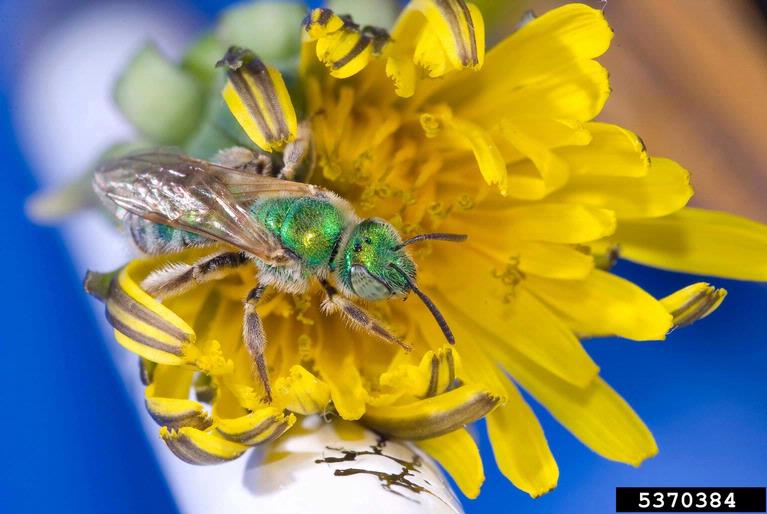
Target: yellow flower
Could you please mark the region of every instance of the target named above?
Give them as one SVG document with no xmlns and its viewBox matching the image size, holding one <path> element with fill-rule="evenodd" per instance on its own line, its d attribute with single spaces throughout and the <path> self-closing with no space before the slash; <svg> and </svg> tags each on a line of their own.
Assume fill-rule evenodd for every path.
<svg viewBox="0 0 767 514">
<path fill-rule="evenodd" d="M 534 20 L 485 53 L 483 19 L 477 7 L 459 0 L 414 0 L 405 8 L 391 33 L 358 25 L 325 9 L 313 10 L 305 20 L 298 89 L 291 91 L 301 120 L 308 120 L 315 163 L 309 179 L 350 201 L 360 216 L 386 218 L 406 237 L 428 231 L 467 233 L 470 241 L 462 245 L 425 244 L 413 250 L 420 284 L 442 309 L 456 336 L 456 347 L 448 347 L 428 311 L 414 300 L 371 303 L 369 309 L 415 348 L 410 354 L 350 329 L 339 319 L 322 314 L 318 294 L 290 295 L 272 291 L 258 306 L 268 338 L 267 359 L 275 396 L 272 405 L 262 404 L 263 385 L 252 374 L 252 359 L 241 338 L 242 300 L 254 285 L 255 267 L 246 267 L 160 303 L 137 286 L 149 273 L 167 262 L 194 262 L 205 250 L 134 261 L 115 275 L 89 275 L 88 288 L 104 299 L 119 342 L 143 357 L 149 413 L 163 426 L 161 435 L 180 458 L 200 465 L 239 457 L 248 447 L 276 438 L 294 425 L 297 415 L 319 414 L 357 421 L 390 436 L 415 440 L 447 469 L 467 496 L 476 497 L 484 477 L 477 447 L 464 425 L 484 416 L 499 470 L 519 488 L 536 497 L 557 486 L 558 469 L 540 425 L 517 386 L 526 390 L 587 446 L 608 459 L 637 465 L 658 451 L 651 433 L 629 406 L 602 378 L 579 338 L 611 334 L 639 341 L 663 339 L 673 327 L 686 325 L 714 311 L 726 292 L 699 282 L 659 300 L 608 270 L 618 256 L 661 268 L 751 280 L 767 280 L 767 228 L 743 218 L 685 207 L 692 194 L 687 171 L 671 160 L 649 156 L 640 138 L 622 127 L 595 121 L 610 93 L 607 72 L 595 59 L 607 50 L 613 35 L 601 12 L 580 4 L 565 5 Z M 223 97 L 251 139 L 264 150 L 280 149 L 299 135 L 294 109 L 279 71 L 261 64 L 262 78 L 237 81 L 232 65 Z M 211 402 L 210 413 L 198 402 Z M 187 399 L 191 388 L 199 401 Z"/>
</svg>

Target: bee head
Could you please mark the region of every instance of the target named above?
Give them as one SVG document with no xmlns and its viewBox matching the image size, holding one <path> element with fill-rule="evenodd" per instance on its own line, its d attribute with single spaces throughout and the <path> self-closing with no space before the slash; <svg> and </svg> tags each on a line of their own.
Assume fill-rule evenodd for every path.
<svg viewBox="0 0 767 514">
<path fill-rule="evenodd" d="M 345 287 L 361 298 L 368 300 L 379 300 L 398 295 L 405 295 L 409 290 L 408 283 L 404 276 L 393 268 L 392 264 L 401 269 L 411 280 L 415 280 L 415 266 L 412 260 L 400 246 L 401 240 L 396 230 L 388 223 L 379 219 L 365 219 L 354 227 L 340 256 L 339 278 Z"/>
<path fill-rule="evenodd" d="M 415 292 L 432 313 L 449 342 L 454 343 L 453 336 L 444 318 L 434 304 L 416 285 L 416 270 L 414 262 L 407 254 L 404 248 L 409 245 L 424 240 L 442 240 L 458 242 L 466 240 L 467 236 L 458 234 L 436 233 L 422 234 L 403 241 L 392 225 L 380 219 L 366 219 L 355 226 L 340 253 L 337 268 L 337 277 L 344 287 L 355 295 L 367 300 L 380 300 L 396 296 L 404 297 L 411 291 Z"/>
</svg>

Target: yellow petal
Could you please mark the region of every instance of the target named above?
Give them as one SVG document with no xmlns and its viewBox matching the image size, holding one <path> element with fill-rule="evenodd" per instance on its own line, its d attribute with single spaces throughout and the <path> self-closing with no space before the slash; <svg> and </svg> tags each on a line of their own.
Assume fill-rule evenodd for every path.
<svg viewBox="0 0 767 514">
<path fill-rule="evenodd" d="M 347 78 L 353 76 L 366 67 L 369 62 L 376 56 L 380 55 L 390 39 L 388 33 L 383 29 L 372 27 L 366 27 L 362 29 L 349 18 L 342 18 L 327 8 L 316 8 L 304 20 L 305 39 L 312 41 L 316 40 L 315 51 L 318 60 L 324 64 L 330 71 L 330 75 L 337 78 Z"/>
<path fill-rule="evenodd" d="M 519 268 L 522 272 L 550 278 L 565 279 L 585 279 L 594 268 L 594 262 L 592 257 L 569 246 L 547 243 L 524 241 L 516 244 L 519 254 Z"/>
<path fill-rule="evenodd" d="M 414 64 L 411 59 L 399 57 L 389 57 L 386 63 L 386 74 L 394 82 L 395 91 L 398 96 L 405 98 L 409 98 L 415 93 L 416 77 L 416 69 Z"/>
<path fill-rule="evenodd" d="M 157 424 L 173 429 L 177 429 L 183 427 L 190 427 L 204 430 L 212 424 L 212 421 L 200 403 L 186 399 L 151 397 L 147 397 L 145 403 L 147 410 Z"/>
<path fill-rule="evenodd" d="M 491 185 L 497 185 L 501 194 L 506 194 L 508 186 L 506 165 L 500 153 L 489 134 L 479 126 L 464 120 L 454 119 L 451 126 L 455 131 L 463 137 L 466 142 L 471 148 L 478 165 L 481 173 L 486 182 Z"/>
<path fill-rule="evenodd" d="M 465 429 L 460 429 L 438 437 L 418 441 L 417 445 L 442 465 L 455 481 L 463 493 L 469 498 L 474 499 L 479 495 L 481 485 L 484 481 L 484 474 L 482 461 L 475 441 Z"/>
<path fill-rule="evenodd" d="M 609 94 L 609 85 L 606 69 L 591 59 L 606 51 L 612 37 L 612 33 L 601 12 L 581 4 L 570 4 L 546 13 L 507 38 L 488 53 L 482 73 L 450 86 L 451 91 L 443 90 L 438 98 L 460 104 L 459 114 L 489 123 L 503 116 L 519 118 L 556 118 L 589 121 L 600 112 Z M 481 93 L 467 99 L 464 90 L 468 87 Z"/>
<path fill-rule="evenodd" d="M 546 186 L 545 193 L 558 189 L 567 183 L 570 173 L 568 164 L 545 145 L 529 136 L 518 125 L 505 118 L 501 123 L 501 130 L 504 137 L 524 156 L 530 159 L 540 174 Z"/>
<path fill-rule="evenodd" d="M 249 50 L 232 47 L 217 65 L 226 67 L 228 80 L 222 95 L 233 115 L 254 143 L 269 153 L 274 149 L 280 150 L 289 142 L 295 139 L 297 131 L 297 118 L 287 88 L 279 71 L 263 63 Z"/>
<path fill-rule="evenodd" d="M 539 200 L 545 197 L 549 193 L 549 189 L 544 179 L 539 176 L 539 172 L 533 163 L 528 160 L 518 162 L 507 165 L 508 175 L 508 184 L 507 189 L 509 197 L 522 200 Z"/>
<path fill-rule="evenodd" d="M 504 402 L 487 416 L 489 433 L 497 463 L 502 472 L 518 487 L 534 496 L 538 496 L 552 489 L 557 483 L 558 469 L 537 417 L 514 386 L 499 369 L 496 361 L 486 354 L 485 349 L 495 345 L 482 331 L 482 327 L 472 321 L 460 321 L 452 325 L 457 341 L 456 346 L 460 349 L 467 346 L 462 359 L 463 371 L 471 382 L 481 384 L 495 394 L 504 398 Z M 419 318 L 419 327 L 427 339 L 442 336 L 426 313 Z M 446 310 L 445 314 L 452 320 L 455 314 Z"/>
<path fill-rule="evenodd" d="M 311 39 L 317 39 L 340 30 L 344 25 L 344 21 L 331 10 L 326 8 L 314 8 L 304 21 L 304 29 Z"/>
<path fill-rule="evenodd" d="M 357 30 L 343 29 L 318 40 L 316 47 L 317 58 L 330 69 L 331 76 L 338 78 L 347 78 L 361 71 L 371 60 L 373 53 L 371 40 L 365 37 Z"/>
<path fill-rule="evenodd" d="M 423 31 L 414 52 L 413 61 L 417 66 L 425 70 L 427 76 L 431 78 L 436 78 L 444 75 L 453 68 L 451 61 L 443 47 L 437 32 L 427 25 Z"/>
<path fill-rule="evenodd" d="M 325 412 L 330 401 L 330 388 L 300 365 L 295 365 L 290 368 L 289 374 L 278 379 L 273 386 L 274 400 L 276 404 L 282 405 L 289 410 L 296 413 L 306 415 Z"/>
<path fill-rule="evenodd" d="M 615 229 L 615 217 L 613 212 L 608 210 L 579 205 L 550 203 L 552 204 L 539 204 L 489 211 L 476 209 L 470 213 L 473 223 L 491 227 L 498 227 L 502 232 L 515 239 L 571 244 L 584 243 L 600 239 L 613 233 Z"/>
<path fill-rule="evenodd" d="M 524 363 L 519 359 L 509 358 L 507 364 L 508 368 L 513 377 L 529 392 L 550 411 L 552 415 L 586 445 L 605 458 L 637 466 L 646 459 L 655 455 L 658 449 L 653 436 L 641 420 L 626 402 L 603 380 L 598 376 L 587 388 L 576 388 L 558 380 L 554 377 L 530 363 Z"/>
<path fill-rule="evenodd" d="M 599 377 L 595 377 L 584 389 L 567 383 L 533 363 L 516 351 L 499 351 L 486 336 L 479 324 L 468 320 L 455 327 L 459 345 L 464 333 L 473 335 L 471 343 L 494 352 L 491 356 L 503 366 L 518 383 L 538 400 L 561 423 L 585 444 L 601 455 L 609 459 L 636 465 L 657 453 L 657 447 L 651 433 L 626 402 Z M 510 411 L 507 419 L 498 421 L 497 441 L 512 440 L 506 436 L 507 427 L 518 428 L 522 435 L 527 434 L 520 444 L 523 448 L 528 440 L 536 451 L 524 452 L 525 459 L 518 462 L 519 472 L 508 471 L 508 476 L 528 477 L 531 486 L 523 486 L 522 479 L 518 485 L 532 494 L 542 494 L 556 484 L 556 469 L 549 460 L 547 446 L 533 414 L 525 414 L 525 407 L 514 407 L 520 418 Z M 468 374 L 475 374 L 475 362 L 469 360 L 469 356 L 476 357 L 479 352 L 465 352 L 464 367 Z M 512 393 L 507 391 L 508 405 L 518 405 Z M 511 448 L 504 451 L 505 457 L 514 458 L 511 452 L 524 450 Z M 485 376 L 492 376 L 492 370 L 479 368 Z M 494 415 L 495 411 L 488 416 L 488 424 Z"/>
<path fill-rule="evenodd" d="M 171 430 L 163 426 L 160 430 L 160 436 L 175 455 L 185 462 L 196 465 L 210 465 L 222 463 L 239 458 L 249 447 L 229 441 L 212 432 L 207 432 L 188 427 L 183 427 L 178 430 Z"/>
<path fill-rule="evenodd" d="M 553 313 L 536 298 L 523 288 L 509 283 L 509 277 L 504 276 L 502 268 L 494 274 L 489 272 L 492 261 L 472 257 L 467 252 L 459 256 L 445 255 L 445 269 L 454 269 L 462 264 L 464 271 L 457 277 L 444 277 L 439 284 L 438 304 L 450 313 L 449 319 L 455 319 L 454 324 L 459 324 L 467 319 L 472 320 L 486 336 L 490 344 L 503 350 L 513 348 L 565 380 L 581 386 L 588 384 L 598 372 L 598 368 L 585 351 L 570 329 Z M 454 294 L 454 291 L 465 290 L 469 287 L 481 293 L 477 296 Z"/>
<path fill-rule="evenodd" d="M 159 364 L 155 367 L 154 374 L 154 381 L 145 389 L 145 394 L 147 398 L 164 398 L 187 399 L 194 375 L 194 370 L 186 366 L 182 366 Z"/>
<path fill-rule="evenodd" d="M 646 174 L 650 166 L 650 160 L 643 142 L 637 135 L 619 126 L 603 123 L 591 122 L 583 126 L 593 137 L 588 145 L 561 148 L 557 153 L 568 162 L 573 174 L 589 174 L 613 176 L 642 177 Z"/>
<path fill-rule="evenodd" d="M 507 171 L 504 159 L 488 131 L 480 126 L 462 119 L 453 117 L 449 112 L 438 112 L 438 114 L 425 113 L 421 115 L 420 121 L 427 137 L 437 137 L 443 130 L 453 136 L 457 136 L 473 153 L 483 177 L 488 184 L 498 186 L 501 194 L 505 194 L 507 190 Z"/>
<path fill-rule="evenodd" d="M 481 93 L 461 104 L 456 113 L 483 124 L 492 123 L 502 117 L 512 117 L 529 118 L 540 116 L 588 121 L 594 118 L 602 110 L 610 91 L 608 72 L 602 65 L 594 61 L 585 61 L 560 70 L 551 70 L 546 79 L 530 78 L 512 87 L 513 82 L 505 82 L 505 88 L 496 88 L 492 91 L 489 86 L 479 90 Z"/>
<path fill-rule="evenodd" d="M 457 352 L 448 344 L 434 351 L 426 351 L 418 365 L 406 364 L 395 365 L 380 376 L 380 384 L 416 398 L 422 398 L 431 397 L 444 392 L 457 386 L 457 381 L 460 371 L 460 359 Z"/>
<path fill-rule="evenodd" d="M 565 49 L 571 57 L 593 59 L 603 54 L 609 47 L 613 34 L 601 10 L 593 8 L 581 3 L 571 3 L 548 11 L 535 19 L 494 47 L 488 56 L 488 66 L 491 59 L 505 60 L 510 58 L 525 59 L 546 67 L 546 63 L 538 62 L 537 59 L 542 52 L 548 52 L 551 47 Z"/>
<path fill-rule="evenodd" d="M 218 420 L 216 427 L 217 432 L 227 440 L 250 446 L 263 444 L 273 440 L 285 433 L 297 420 L 294 414 L 285 414 L 279 409 L 272 407 L 264 407 L 239 418 Z"/>
<path fill-rule="evenodd" d="M 419 398 L 424 396 L 429 389 L 430 383 L 430 377 L 428 371 L 423 369 L 419 366 L 412 364 L 400 364 L 398 365 L 393 363 L 389 370 L 381 374 L 379 381 L 382 387 L 404 394 L 408 394 L 413 398 Z M 433 352 L 427 352 L 430 356 L 429 360 L 434 356 Z M 423 364 L 426 359 L 422 359 Z"/>
<path fill-rule="evenodd" d="M 507 382 L 507 402 L 487 416 L 488 433 L 492 446 L 495 459 L 499 469 L 514 485 L 534 497 L 538 497 L 548 492 L 556 487 L 559 475 L 558 467 L 549 447 L 541 426 L 535 414 L 513 384 Z"/>
<path fill-rule="evenodd" d="M 428 376 L 428 385 L 423 397 L 429 397 L 444 393 L 456 387 L 461 376 L 461 362 L 458 352 L 453 349 L 452 345 L 445 345 L 435 351 L 429 351 L 425 353 L 419 366 L 421 373 Z"/>
<path fill-rule="evenodd" d="M 245 415 L 249 412 L 250 408 L 257 409 L 263 405 L 260 401 L 262 397 L 255 393 L 252 387 L 248 389 L 251 398 L 247 398 L 240 387 L 227 377 L 223 377 L 220 381 L 220 386 L 217 388 L 215 401 L 212 405 L 212 414 L 215 419 L 230 419 L 240 417 Z"/>
<path fill-rule="evenodd" d="M 683 208 L 692 196 L 693 191 L 689 183 L 689 173 L 675 162 L 667 159 L 654 158 L 646 176 L 638 177 L 625 177 L 590 175 L 574 175 L 565 188 L 554 193 L 549 201 L 582 204 L 613 210 L 619 219 L 643 218 L 664 216 Z"/>
<path fill-rule="evenodd" d="M 210 404 L 216 399 L 217 389 L 218 389 L 211 376 L 204 373 L 199 373 L 196 377 L 193 384 L 195 395 L 197 401 Z"/>
<path fill-rule="evenodd" d="M 328 384 L 333 403 L 340 416 L 347 420 L 358 420 L 365 412 L 365 405 L 368 395 L 362 383 L 362 378 L 353 353 L 348 351 L 348 347 L 342 346 L 335 341 L 328 341 L 323 343 L 321 348 L 317 355 L 317 367 L 323 381 Z"/>
<path fill-rule="evenodd" d="M 493 395 L 502 398 L 505 403 L 507 380 L 495 363 L 482 351 L 471 351 L 476 349 L 470 346 L 473 339 L 472 334 L 459 325 L 453 328 L 457 336 L 456 348 L 464 348 L 464 342 L 466 342 L 465 356 L 461 356 L 462 372 L 466 378 L 467 383 L 480 384 Z M 418 326 L 426 340 L 436 340 L 442 336 L 440 330 L 433 321 L 428 313 L 419 313 L 418 318 Z"/>
<path fill-rule="evenodd" d="M 480 11 L 472 4 L 468 4 L 462 0 L 447 0 L 443 1 L 427 0 L 414 0 L 407 6 L 407 10 L 417 10 L 422 13 L 426 20 L 428 30 L 426 38 L 432 38 L 440 44 L 433 47 L 434 51 L 442 52 L 451 64 L 453 69 L 471 68 L 476 69 L 480 68 L 484 61 L 484 24 Z M 429 61 L 439 60 L 441 56 L 423 56 L 422 59 Z M 402 31 L 399 25 L 394 30 L 395 40 Z M 433 76 L 443 75 L 445 70 L 441 73 Z"/>
<path fill-rule="evenodd" d="M 416 66 L 422 70 L 421 75 L 432 78 L 445 76 L 451 72 L 464 69 L 479 69 L 483 66 L 485 49 L 485 33 L 483 20 L 480 11 L 475 5 L 459 0 L 436 1 L 432 0 L 417 0 L 409 3 L 396 22 L 392 32 L 392 41 L 386 48 L 385 53 L 387 57 L 386 73 L 395 82 L 395 92 L 402 97 L 411 97 L 415 90 L 417 79 Z"/>
<path fill-rule="evenodd" d="M 605 335 L 612 334 L 636 340 L 663 340 L 672 326 L 672 317 L 660 302 L 633 283 L 604 271 L 595 270 L 586 280 L 578 281 L 553 280 L 534 276 L 527 277 L 524 286 L 567 319 L 578 333 L 586 335 Z"/>
<path fill-rule="evenodd" d="M 573 147 L 588 145 L 594 139 L 590 128 L 591 124 L 585 124 L 577 120 L 540 118 L 523 120 L 517 118 L 513 121 L 522 128 L 528 136 L 540 142 L 549 148 Z"/>
<path fill-rule="evenodd" d="M 619 246 L 606 239 L 599 241 L 592 242 L 583 246 L 588 249 L 588 251 L 592 257 L 595 268 L 605 271 L 610 271 L 616 263 L 620 255 Z"/>
<path fill-rule="evenodd" d="M 612 240 L 620 245 L 621 256 L 640 263 L 669 270 L 747 280 L 767 281 L 767 226 L 745 218 L 721 212 L 690 208 L 686 208 L 667 216 L 655 219 L 625 221 L 621 223 Z"/>
<path fill-rule="evenodd" d="M 533 361 L 569 382 L 582 387 L 587 385 L 597 375 L 599 368 L 587 354 L 579 341 L 562 321 L 521 286 L 517 291 L 512 303 L 519 309 L 514 319 L 517 330 L 507 335 L 507 341 L 515 348 L 525 347 L 525 352 Z"/>
<path fill-rule="evenodd" d="M 154 374 L 157 364 L 142 357 L 139 357 L 139 374 L 142 384 L 145 386 L 151 385 L 154 379 Z"/>
<path fill-rule="evenodd" d="M 439 395 L 401 405 L 379 406 L 370 406 L 362 419 L 363 423 L 378 432 L 395 438 L 412 439 L 421 439 L 437 437 L 462 427 L 483 417 L 497 406 L 502 399 L 490 393 L 480 386 L 468 384 Z"/>
<path fill-rule="evenodd" d="M 660 300 L 662 304 L 673 317 L 674 327 L 683 327 L 707 316 L 717 309 L 726 296 L 727 290 L 720 288 L 716 288 L 705 282 L 700 282 L 686 287 Z"/>
<path fill-rule="evenodd" d="M 184 355 L 186 350 L 194 344 L 196 337 L 191 327 L 172 311 L 144 292 L 133 277 L 135 273 L 153 263 L 157 265 L 157 259 L 150 259 L 146 261 L 137 260 L 133 261 L 115 276 L 90 272 L 86 277 L 85 286 L 87 291 L 104 299 L 106 305 L 107 319 L 114 328 L 117 341 L 129 350 L 153 362 L 178 365 L 185 361 Z M 104 284 L 111 284 L 110 288 L 103 288 Z"/>
</svg>

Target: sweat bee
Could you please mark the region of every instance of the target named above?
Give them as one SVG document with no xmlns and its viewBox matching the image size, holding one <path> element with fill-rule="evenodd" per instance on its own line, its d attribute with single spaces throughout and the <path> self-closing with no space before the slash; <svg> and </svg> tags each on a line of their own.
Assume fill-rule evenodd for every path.
<svg viewBox="0 0 767 514">
<path fill-rule="evenodd" d="M 107 207 L 124 225 L 137 247 L 146 254 L 169 254 L 194 246 L 212 246 L 212 253 L 192 264 L 176 264 L 151 272 L 142 283 L 142 289 L 157 299 L 164 299 L 181 293 L 198 284 L 218 278 L 226 271 L 253 262 L 258 269 L 253 288 L 244 300 L 243 338 L 266 394 L 265 401 L 271 402 L 271 391 L 264 354 L 266 337 L 255 307 L 267 287 L 295 295 L 307 291 L 313 280 L 318 281 L 325 295 L 323 307 L 326 312 L 340 312 L 351 324 L 409 351 L 409 346 L 391 333 L 385 326 L 351 300 L 377 301 L 415 293 L 430 311 L 449 342 L 454 344 L 454 336 L 437 307 L 416 285 L 416 266 L 406 250 L 407 245 L 426 240 L 465 241 L 466 235 L 442 233 L 426 233 L 404 240 L 390 223 L 378 218 L 361 219 L 348 202 L 330 191 L 315 185 L 289 180 L 304 152 L 294 148 L 286 148 L 284 166 L 276 177 L 270 171 L 272 163 L 244 148 L 236 147 L 220 152 L 213 162 L 195 159 L 174 151 L 156 150 L 124 157 L 105 164 L 95 174 L 93 182 L 96 193 Z"/>
</svg>

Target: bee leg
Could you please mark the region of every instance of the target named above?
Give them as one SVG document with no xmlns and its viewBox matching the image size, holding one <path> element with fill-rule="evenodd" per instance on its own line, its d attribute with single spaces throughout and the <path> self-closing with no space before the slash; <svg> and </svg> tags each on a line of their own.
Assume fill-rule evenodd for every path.
<svg viewBox="0 0 767 514">
<path fill-rule="evenodd" d="M 271 157 L 262 153 L 256 153 L 247 148 L 236 146 L 220 150 L 211 161 L 225 167 L 252 172 L 258 175 L 273 176 L 273 169 Z"/>
<path fill-rule="evenodd" d="M 257 371 L 260 379 L 264 387 L 265 394 L 264 403 L 270 403 L 272 402 L 271 390 L 264 353 L 266 342 L 266 338 L 261 319 L 256 310 L 256 306 L 266 288 L 263 284 L 250 291 L 245 301 L 244 311 L 243 332 L 243 338 L 248 351 L 255 361 Z"/>
<path fill-rule="evenodd" d="M 153 297 L 160 299 L 171 297 L 182 293 L 199 284 L 215 279 L 232 270 L 249 262 L 248 256 L 241 252 L 222 252 L 201 259 L 193 264 L 170 264 L 149 274 L 140 287 Z"/>
<path fill-rule="evenodd" d="M 383 325 L 383 324 L 363 309 L 348 299 L 339 294 L 337 290 L 325 280 L 320 281 L 326 293 L 326 299 L 323 303 L 322 307 L 327 312 L 332 312 L 339 311 L 349 321 L 355 326 L 388 342 L 397 344 L 402 347 L 405 351 L 411 351 L 412 347 L 401 340 L 389 332 Z"/>
<path fill-rule="evenodd" d="M 309 150 L 311 143 L 311 132 L 307 121 L 300 123 L 298 128 L 296 138 L 286 145 L 283 155 L 283 166 L 277 175 L 277 178 L 288 180 L 294 180 L 298 166 L 302 164 Z"/>
</svg>

